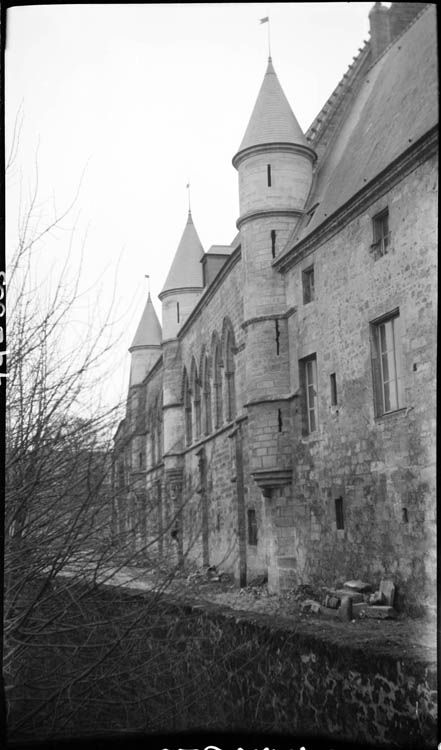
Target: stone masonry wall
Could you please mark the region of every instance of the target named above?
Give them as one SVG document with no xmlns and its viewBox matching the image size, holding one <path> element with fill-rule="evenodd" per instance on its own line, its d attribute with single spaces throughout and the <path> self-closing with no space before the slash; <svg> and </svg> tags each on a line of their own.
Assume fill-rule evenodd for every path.
<svg viewBox="0 0 441 750">
<path fill-rule="evenodd" d="M 363 637 L 354 633 L 349 643 L 347 632 L 306 630 L 304 626 L 267 615 L 245 613 L 214 605 L 174 604 L 166 597 L 155 606 L 155 613 L 161 612 L 158 636 L 161 643 L 167 642 L 168 650 L 162 677 L 165 684 L 169 678 L 171 690 L 178 683 L 185 682 L 185 693 L 172 731 L 182 731 L 201 727 L 218 730 L 307 735 L 318 738 L 343 740 L 402 748 L 430 748 L 435 746 L 437 718 L 436 665 L 425 653 L 403 654 L 401 645 L 384 642 L 369 646 Z M 175 694 L 171 692 L 165 699 L 177 700 Z"/>
<path fill-rule="evenodd" d="M 198 540 L 188 552 L 190 558 L 201 564 L 202 560 L 202 497 L 197 491 L 200 483 L 198 452 L 204 450 L 207 475 L 206 480 L 206 494 L 208 505 L 209 533 L 208 547 L 209 563 L 217 565 L 221 570 L 232 573 L 238 578 L 239 554 L 238 543 L 237 470 L 235 452 L 235 421 L 227 422 L 225 379 L 223 379 L 223 423 L 217 431 L 213 426 L 212 434 L 193 440 L 193 445 L 185 450 L 184 456 L 185 492 L 186 509 L 184 523 L 187 529 L 195 529 L 195 523 L 201 532 Z M 182 365 L 190 373 L 193 356 L 200 373 L 200 364 L 206 353 L 209 357 L 212 365 L 212 344 L 214 335 L 223 344 L 223 333 L 226 317 L 232 326 L 236 345 L 235 372 L 236 418 L 247 417 L 243 406 L 247 399 L 244 354 L 245 335 L 241 326 L 243 319 L 242 269 L 240 260 L 233 267 L 194 320 L 191 326 L 180 336 L 182 359 Z M 262 523 L 262 496 L 249 475 L 249 461 L 247 433 L 244 420 L 242 430 L 245 517 L 248 506 L 256 511 L 258 524 Z M 259 533 L 257 547 L 248 545 L 248 577 L 263 573 L 266 565 L 265 536 Z M 214 389 L 212 379 L 212 414 L 214 423 Z"/>
<path fill-rule="evenodd" d="M 273 524 L 286 519 L 278 533 L 279 544 L 287 532 L 293 540 L 293 569 L 298 580 L 307 581 L 316 578 L 331 583 L 340 578 L 360 577 L 376 581 L 386 575 L 394 577 L 405 603 L 435 603 L 435 489 L 434 482 L 436 330 L 435 326 L 436 210 L 437 169 L 435 159 L 418 166 L 404 180 L 288 273 L 288 305 L 297 305 L 297 313 L 289 319 L 291 387 L 299 389 L 299 358 L 317 354 L 319 429 L 309 435 L 302 435 L 301 396 L 293 401 L 293 459 L 294 473 L 292 498 L 272 501 Z M 404 408 L 383 416 L 375 416 L 371 361 L 370 322 L 398 308 L 401 326 L 404 391 Z M 388 206 L 391 244 L 386 255 L 375 260 L 372 250 L 372 217 Z M 315 301 L 303 305 L 301 270 L 313 263 L 315 272 Z M 337 530 L 334 503 L 336 497 L 343 497 L 344 529 Z M 336 373 L 338 404 L 331 406 L 330 373 Z"/>
</svg>

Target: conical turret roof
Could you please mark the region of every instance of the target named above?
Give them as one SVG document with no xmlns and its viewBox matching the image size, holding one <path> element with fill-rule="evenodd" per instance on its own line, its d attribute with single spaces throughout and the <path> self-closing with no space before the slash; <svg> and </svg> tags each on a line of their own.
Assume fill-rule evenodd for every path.
<svg viewBox="0 0 441 750">
<path fill-rule="evenodd" d="M 248 148 L 258 145 L 283 142 L 297 145 L 308 146 L 306 139 L 283 91 L 273 67 L 271 57 L 268 61 L 268 66 L 247 128 L 238 153 Z"/>
<path fill-rule="evenodd" d="M 182 289 L 198 287 L 203 288 L 201 259 L 204 254 L 204 250 L 192 220 L 191 211 L 189 211 L 187 222 L 161 294 L 174 289 Z"/>
<path fill-rule="evenodd" d="M 162 341 L 162 329 L 149 293 L 148 297 L 140 322 L 136 331 L 135 336 L 129 351 L 137 347 L 160 346 Z"/>
</svg>

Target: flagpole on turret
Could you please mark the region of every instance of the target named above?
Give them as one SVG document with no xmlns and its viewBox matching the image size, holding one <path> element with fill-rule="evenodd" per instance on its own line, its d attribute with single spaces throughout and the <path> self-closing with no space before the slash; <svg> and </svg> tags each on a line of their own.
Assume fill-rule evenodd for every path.
<svg viewBox="0 0 441 750">
<path fill-rule="evenodd" d="M 260 24 L 264 24 L 264 23 L 268 24 L 267 30 L 268 42 L 268 55 L 270 60 L 271 58 L 271 54 L 270 33 L 270 20 L 269 16 L 268 16 L 261 19 L 260 20 Z"/>
<path fill-rule="evenodd" d="M 186 186 L 186 187 L 188 191 L 188 205 L 189 213 L 191 213 L 191 205 L 190 188 L 190 182 L 188 182 Z"/>
<path fill-rule="evenodd" d="M 147 278 L 148 288 L 148 296 L 150 296 L 150 276 L 146 274 L 145 275 L 146 280 Z"/>
</svg>

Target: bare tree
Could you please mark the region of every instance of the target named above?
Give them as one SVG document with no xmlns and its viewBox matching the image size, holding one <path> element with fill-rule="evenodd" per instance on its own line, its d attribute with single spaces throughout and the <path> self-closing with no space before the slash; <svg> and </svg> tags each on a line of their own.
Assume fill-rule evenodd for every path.
<svg viewBox="0 0 441 750">
<path fill-rule="evenodd" d="M 99 729 L 152 729 L 170 726 L 185 728 L 185 710 L 176 715 L 177 695 L 183 705 L 187 693 L 195 703 L 201 689 L 197 675 L 189 676 L 188 666 L 170 642 L 177 620 L 173 617 L 164 630 L 163 616 L 158 609 L 159 597 L 168 587 L 176 571 L 175 560 L 157 553 L 161 537 L 169 537 L 183 508 L 177 508 L 164 525 L 154 527 L 155 508 L 141 502 L 136 513 L 129 513 L 129 522 L 116 530 L 112 523 L 113 496 L 111 439 L 122 410 L 101 405 L 98 386 L 103 380 L 103 366 L 114 342 L 110 308 L 104 319 L 99 309 L 93 309 L 87 322 L 78 324 L 77 310 L 83 299 L 80 289 L 81 262 L 72 263 L 77 229 L 70 229 L 66 259 L 56 274 L 45 271 L 45 253 L 48 241 L 62 243 L 66 225 L 72 218 L 75 201 L 61 213 L 40 202 L 37 169 L 35 183 L 27 201 L 22 198 L 17 245 L 10 253 L 7 271 L 8 293 L 8 384 L 5 469 L 6 487 L 4 621 L 4 675 L 9 716 L 9 738 L 44 738 Z M 133 599 L 131 606 L 116 587 L 103 589 L 102 585 L 117 582 L 120 571 L 136 579 L 139 563 L 156 573 L 149 600 Z M 136 499 L 136 486 L 124 488 Z M 184 557 L 198 538 L 196 533 L 184 553 Z M 172 689 L 178 674 L 182 684 Z M 183 503 L 191 501 L 193 489 Z"/>
</svg>

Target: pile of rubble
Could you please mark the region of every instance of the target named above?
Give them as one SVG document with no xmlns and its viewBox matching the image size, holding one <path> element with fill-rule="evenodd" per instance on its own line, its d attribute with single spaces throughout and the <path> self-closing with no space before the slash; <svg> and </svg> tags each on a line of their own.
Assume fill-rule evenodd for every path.
<svg viewBox="0 0 441 750">
<path fill-rule="evenodd" d="M 218 571 L 215 565 L 206 566 L 202 569 L 197 569 L 186 576 L 186 583 L 190 585 L 193 584 L 214 583 L 212 582 L 221 583 L 234 583 L 234 577 L 230 574 Z"/>
<path fill-rule="evenodd" d="M 307 599 L 301 603 L 301 613 L 319 614 L 321 616 L 338 619 L 345 621 L 350 621 L 361 618 L 390 619 L 395 619 L 397 615 L 394 604 L 396 589 L 392 581 L 386 579 L 381 581 L 379 590 L 372 592 L 372 586 L 368 583 L 358 580 L 352 580 L 345 583 L 342 589 L 329 590 L 321 603 L 312 599 Z"/>
</svg>

